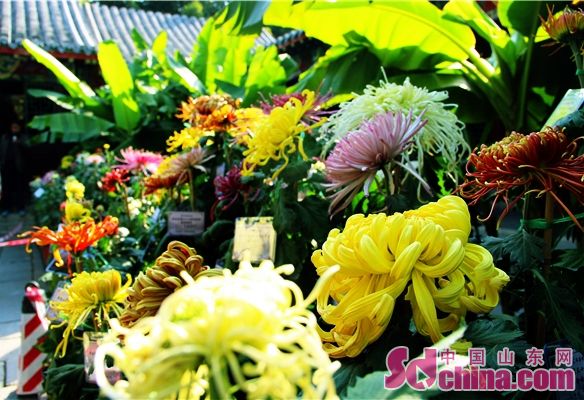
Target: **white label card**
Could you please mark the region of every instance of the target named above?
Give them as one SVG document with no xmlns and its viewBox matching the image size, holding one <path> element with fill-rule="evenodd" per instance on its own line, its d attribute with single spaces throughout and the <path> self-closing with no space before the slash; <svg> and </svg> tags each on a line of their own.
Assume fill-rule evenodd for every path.
<svg viewBox="0 0 584 400">
<path fill-rule="evenodd" d="M 233 260 L 237 261 L 246 260 L 252 262 L 258 262 L 264 260 L 270 260 L 274 261 L 276 249 L 276 232 L 273 227 L 273 217 L 246 217 L 244 218 L 237 218 L 235 226 L 235 233 L 233 249 Z"/>
</svg>

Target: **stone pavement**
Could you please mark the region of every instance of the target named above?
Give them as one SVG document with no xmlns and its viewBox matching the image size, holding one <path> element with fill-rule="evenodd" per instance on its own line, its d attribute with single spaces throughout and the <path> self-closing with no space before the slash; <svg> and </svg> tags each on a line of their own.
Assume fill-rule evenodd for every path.
<svg viewBox="0 0 584 400">
<path fill-rule="evenodd" d="M 39 252 L 35 249 L 30 255 L 25 252 L 23 245 L 11 247 L 0 247 L 0 399 L 17 399 L 15 393 L 18 376 L 18 362 L 20 347 L 20 321 L 21 307 L 25 284 L 31 280 L 37 279 L 44 271 Z M 0 242 L 15 239 L 17 234 L 27 230 L 32 226 L 32 218 L 28 215 L 10 214 L 6 216 L 0 216 Z M 4 361 L 6 368 L 4 373 Z"/>
</svg>

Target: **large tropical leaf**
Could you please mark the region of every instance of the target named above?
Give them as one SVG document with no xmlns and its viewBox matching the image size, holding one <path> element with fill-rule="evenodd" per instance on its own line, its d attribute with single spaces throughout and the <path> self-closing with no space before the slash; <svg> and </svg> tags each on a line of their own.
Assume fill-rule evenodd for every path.
<svg viewBox="0 0 584 400">
<path fill-rule="evenodd" d="M 257 47 L 251 60 L 246 77 L 245 84 L 245 93 L 244 97 L 246 105 L 254 103 L 262 94 L 266 96 L 278 93 L 283 93 L 287 77 L 286 72 L 279 60 L 278 55 L 278 50 L 274 45 L 267 48 Z"/>
<path fill-rule="evenodd" d="M 98 60 L 104 80 L 109 85 L 112 95 L 112 101 L 115 121 L 117 126 L 128 133 L 132 133 L 136 128 L 140 122 L 141 116 L 140 109 L 134 97 L 134 85 L 133 78 L 120 50 L 116 43 L 112 41 L 106 41 L 99 44 L 98 49 Z"/>
<path fill-rule="evenodd" d="M 48 129 L 52 133 L 61 138 L 63 142 L 80 142 L 99 135 L 103 132 L 107 131 L 115 126 L 112 122 L 93 116 L 68 112 L 64 113 L 58 113 L 36 116 L 32 120 L 28 125 L 31 128 L 43 131 Z"/>
<path fill-rule="evenodd" d="M 222 24 L 231 19 L 232 20 L 231 29 L 231 34 L 251 34 L 260 33 L 262 26 L 262 19 L 266 9 L 270 6 L 270 1 L 232 1 L 227 3 L 226 13 L 222 14 L 222 18 L 217 23 Z"/>
<path fill-rule="evenodd" d="M 205 88 L 203 84 L 197 76 L 187 67 L 187 63 L 182 60 L 178 52 L 177 59 L 168 58 L 169 66 L 173 72 L 176 76 L 178 81 L 179 82 L 192 93 L 205 93 Z"/>
<path fill-rule="evenodd" d="M 476 1 L 470 0 L 451 0 L 446 5 L 443 10 L 445 18 L 453 21 L 457 21 L 470 27 L 491 45 L 493 51 L 501 60 L 503 65 L 507 67 L 513 75 L 516 73 L 518 59 L 527 50 L 527 37 L 513 32 L 513 38 L 504 30 L 499 27 L 480 7 Z"/>
<path fill-rule="evenodd" d="M 324 56 L 320 57 L 315 64 L 300 75 L 298 84 L 292 90 L 301 90 L 307 88 L 314 90 L 319 89 L 322 93 L 331 92 L 336 94 L 341 93 L 361 92 L 367 84 L 373 83 L 381 77 L 380 63 L 379 59 L 366 49 L 360 46 L 353 46 L 347 47 L 343 45 L 338 45 L 328 49 Z"/>
<path fill-rule="evenodd" d="M 271 4 L 264 16 L 264 24 L 305 30 L 307 36 L 316 38 L 332 46 L 354 44 L 346 33 L 353 32 L 359 37 L 364 37 L 371 46 L 371 52 L 379 58 L 384 66 L 394 66 L 404 70 L 430 68 L 443 61 L 464 61 L 472 54 L 475 44 L 475 37 L 469 27 L 444 19 L 440 10 L 429 2 L 409 1 L 389 2 L 385 1 L 361 2 L 329 2 L 323 1 L 292 3 L 292 1 L 278 1 Z"/>
<path fill-rule="evenodd" d="M 200 34 L 193 50 L 193 60 L 192 69 L 196 76 L 201 80 L 208 91 L 212 93 L 216 91 L 217 87 L 216 81 L 221 81 L 236 86 L 241 85 L 243 78 L 247 71 L 250 54 L 250 51 L 254 45 L 257 35 L 245 35 L 237 36 L 230 34 L 233 22 L 228 21 L 219 27 L 216 19 L 210 18 L 206 23 Z"/>
<path fill-rule="evenodd" d="M 29 89 L 27 92 L 30 96 L 38 98 L 45 98 L 50 100 L 59 106 L 67 110 L 72 110 L 79 106 L 80 100 L 69 96 L 65 94 L 53 91 L 37 89 Z"/>
<path fill-rule="evenodd" d="M 86 83 L 82 81 L 76 76 L 66 67 L 52 55 L 28 39 L 24 39 L 22 42 L 23 47 L 34 57 L 36 61 L 40 63 L 50 70 L 56 77 L 68 93 L 73 97 L 81 99 L 87 106 L 98 106 L 99 104 L 96 98 L 96 94 Z"/>
</svg>

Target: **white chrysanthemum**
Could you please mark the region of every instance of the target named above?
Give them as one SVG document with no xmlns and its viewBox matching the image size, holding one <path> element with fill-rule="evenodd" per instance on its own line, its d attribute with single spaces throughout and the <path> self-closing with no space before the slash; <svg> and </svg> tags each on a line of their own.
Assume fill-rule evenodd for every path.
<svg viewBox="0 0 584 400">
<path fill-rule="evenodd" d="M 299 395 L 312 399 L 337 399 L 332 375 L 339 364 L 331 361 L 324 350 L 318 333 L 316 317 L 307 308 L 337 269 L 320 278 L 312 294 L 305 300 L 298 285 L 281 277 L 294 271 L 290 265 L 275 268 L 271 262 L 265 262 L 256 268 L 243 261 L 236 273 L 224 269 L 222 275 L 201 277 L 166 298 L 156 316 L 142 319 L 130 329 L 123 328 L 114 322 L 113 329 L 105 343 L 98 350 L 96 357 L 97 380 L 104 394 L 113 399 L 208 398 L 229 399 L 240 395 L 246 398 L 296 399 Z M 112 355 L 116 366 L 124 373 L 125 379 L 112 386 L 105 376 L 105 355 Z M 123 347 L 116 343 L 118 336 L 123 335 L 125 343 Z"/>
<path fill-rule="evenodd" d="M 330 149 L 333 145 L 350 132 L 356 130 L 363 122 L 371 119 L 376 115 L 390 111 L 395 112 L 406 112 L 412 109 L 413 116 L 417 117 L 425 111 L 424 117 L 428 122 L 414 139 L 416 145 L 409 150 L 410 154 L 417 152 L 415 161 L 419 162 L 419 170 L 423 167 L 424 155 L 443 157 L 445 171 L 455 182 L 460 175 L 459 165 L 469 154 L 470 148 L 466 141 L 463 133 L 464 125 L 456 116 L 454 112 L 456 105 L 443 103 L 448 97 L 447 92 L 430 91 L 414 86 L 407 77 L 402 86 L 381 80 L 378 87 L 369 85 L 364 89 L 363 94 L 355 97 L 352 101 L 341 104 L 339 111 L 330 117 L 322 129 L 328 137 L 328 141 L 325 146 L 325 150 Z"/>
</svg>

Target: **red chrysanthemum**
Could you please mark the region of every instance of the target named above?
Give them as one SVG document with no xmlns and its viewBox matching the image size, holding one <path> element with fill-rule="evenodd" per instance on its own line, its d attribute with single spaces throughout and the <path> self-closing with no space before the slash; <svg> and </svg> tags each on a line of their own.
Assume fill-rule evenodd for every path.
<svg viewBox="0 0 584 400">
<path fill-rule="evenodd" d="M 584 200 L 584 156 L 577 154 L 577 140 L 570 141 L 562 131 L 550 127 L 541 132 L 535 132 L 528 135 L 514 132 L 500 141 L 490 146 L 482 145 L 480 150 L 475 149 L 471 155 L 467 164 L 467 180 L 457 189 L 461 196 L 471 200 L 470 204 L 474 205 L 481 199 L 491 194 L 495 196 L 487 219 L 492 215 L 495 204 L 501 199 L 507 205 L 499 218 L 500 222 L 510 210 L 525 194 L 533 192 L 538 194 L 549 193 L 574 221 L 580 227 L 573 214 L 555 193 L 557 189 L 565 189 L 573 194 L 581 204 Z"/>
<path fill-rule="evenodd" d="M 241 182 L 241 170 L 239 166 L 235 165 L 223 176 L 219 176 L 215 177 L 214 181 L 216 201 L 212 208 L 213 211 L 220 202 L 224 202 L 222 209 L 224 211 L 228 209 L 240 198 L 247 198 L 252 190 L 250 186 Z"/>
<path fill-rule="evenodd" d="M 101 189 L 108 192 L 115 192 L 117 189 L 117 185 L 122 185 L 130 179 L 128 175 L 128 170 L 116 168 L 111 171 L 106 173 L 101 180 Z"/>
</svg>

